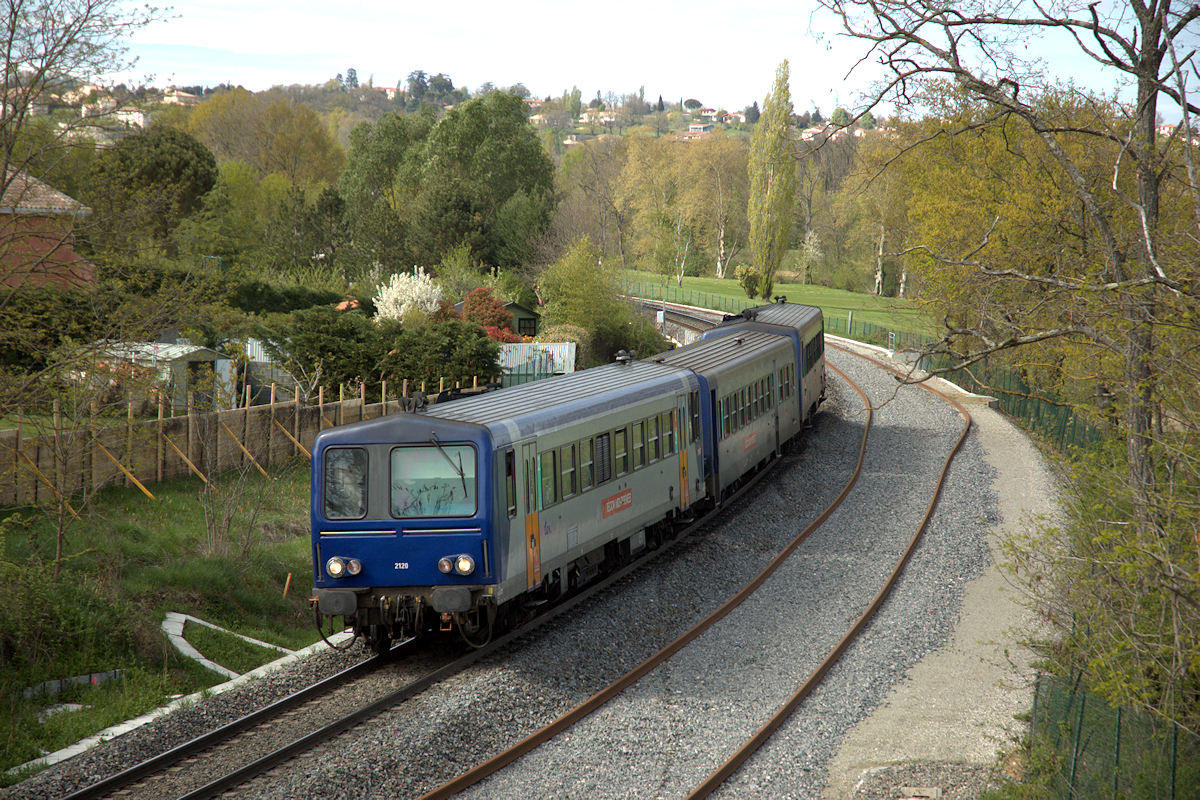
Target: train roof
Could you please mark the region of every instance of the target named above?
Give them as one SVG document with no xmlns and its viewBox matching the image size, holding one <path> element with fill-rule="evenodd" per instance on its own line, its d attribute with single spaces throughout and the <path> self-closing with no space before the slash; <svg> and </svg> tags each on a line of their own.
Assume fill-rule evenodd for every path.
<svg viewBox="0 0 1200 800">
<path fill-rule="evenodd" d="M 644 360 L 609 364 L 430 407 L 425 416 L 490 427 L 496 446 L 521 439 L 533 433 L 588 417 L 605 410 L 696 388 L 695 380 L 689 373 L 676 367 Z"/>
<path fill-rule="evenodd" d="M 729 335 L 700 340 L 683 348 L 660 354 L 652 358 L 653 362 L 690 369 L 705 376 L 711 386 L 715 386 L 714 377 L 737 367 L 746 361 L 762 357 L 775 348 L 785 348 L 791 351 L 792 345 L 790 340 L 773 333 L 749 330 Z"/>
<path fill-rule="evenodd" d="M 740 321 L 753 321 L 802 329 L 823 318 L 822 312 L 819 307 L 792 303 L 774 303 L 745 309 L 741 314 L 742 320 L 736 318 L 725 320 L 732 325 Z"/>
</svg>

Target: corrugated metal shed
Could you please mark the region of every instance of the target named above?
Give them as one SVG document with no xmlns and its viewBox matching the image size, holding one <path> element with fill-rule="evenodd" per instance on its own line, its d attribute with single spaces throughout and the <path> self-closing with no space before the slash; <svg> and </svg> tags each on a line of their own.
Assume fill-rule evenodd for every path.
<svg viewBox="0 0 1200 800">
<path fill-rule="evenodd" d="M 529 365 L 550 360 L 554 374 L 567 374 L 575 371 L 576 343 L 567 341 L 566 343 L 513 343 L 501 345 L 498 363 L 503 371 L 508 372 L 521 370 Z"/>
</svg>

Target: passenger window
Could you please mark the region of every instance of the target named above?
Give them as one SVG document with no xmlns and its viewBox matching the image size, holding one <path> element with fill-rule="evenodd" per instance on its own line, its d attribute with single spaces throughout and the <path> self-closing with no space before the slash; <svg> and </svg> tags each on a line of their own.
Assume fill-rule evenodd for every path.
<svg viewBox="0 0 1200 800">
<path fill-rule="evenodd" d="M 774 391 L 775 379 L 773 374 L 766 379 L 767 392 L 766 390 L 767 402 L 767 406 L 768 410 L 774 408 L 775 400 Z"/>
<path fill-rule="evenodd" d="M 557 502 L 557 475 L 555 451 L 551 451 L 538 454 L 539 500 L 539 511 L 549 507 Z"/>
<path fill-rule="evenodd" d="M 652 463 L 660 458 L 660 443 L 659 432 L 660 420 L 658 415 L 647 420 L 647 461 Z"/>
<path fill-rule="evenodd" d="M 505 451 L 504 457 L 507 515 L 510 520 L 516 516 L 517 508 L 515 471 L 515 453 L 511 449 Z"/>
<path fill-rule="evenodd" d="M 613 447 L 615 474 L 619 476 L 627 473 L 629 469 L 627 443 L 627 431 L 624 427 L 613 432 Z"/>
<path fill-rule="evenodd" d="M 561 486 L 561 495 L 564 500 L 577 493 L 576 452 L 575 444 L 562 446 L 560 453 L 560 460 L 562 481 Z"/>
<path fill-rule="evenodd" d="M 598 485 L 608 482 L 612 477 L 611 434 L 607 432 L 595 436 L 596 484 Z"/>
<path fill-rule="evenodd" d="M 748 421 L 748 410 L 747 389 L 743 388 L 739 391 L 740 405 L 739 403 L 741 423 L 743 427 Z"/>
<path fill-rule="evenodd" d="M 637 422 L 632 427 L 633 468 L 637 469 L 645 466 L 646 462 L 645 439 L 644 422 Z"/>
<path fill-rule="evenodd" d="M 589 438 L 582 440 L 579 444 L 580 478 L 580 492 L 585 491 L 591 488 L 594 483 L 594 471 L 593 440 Z"/>
</svg>

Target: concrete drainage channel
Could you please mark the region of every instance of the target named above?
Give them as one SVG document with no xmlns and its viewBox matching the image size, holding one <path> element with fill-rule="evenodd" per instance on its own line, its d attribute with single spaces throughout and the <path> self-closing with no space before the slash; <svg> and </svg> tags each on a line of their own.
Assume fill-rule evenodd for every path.
<svg viewBox="0 0 1200 800">
<path fill-rule="evenodd" d="M 177 651 L 230 680 L 218 685 L 174 700 L 166 705 L 135 718 L 110 727 L 67 747 L 12 768 L 8 772 L 13 774 L 29 768 L 50 766 L 78 755 L 99 744 L 142 726 L 181 707 L 195 703 L 203 697 L 222 693 L 253 679 L 267 674 L 327 646 L 324 642 L 318 642 L 297 652 L 233 632 L 193 616 L 168 611 L 161 627 Z M 281 658 L 243 674 L 239 674 L 204 657 L 184 636 L 184 626 L 188 622 L 210 628 L 236 637 L 254 645 L 282 652 Z M 121 679 L 123 670 L 106 672 L 47 682 L 26 690 L 27 694 L 41 693 L 56 694 L 68 685 L 84 683 L 97 685 Z M 82 708 L 71 703 L 49 708 L 46 713 L 64 713 Z M 339 644 L 351 637 L 353 633 L 346 631 L 329 637 L 331 643 Z"/>
</svg>

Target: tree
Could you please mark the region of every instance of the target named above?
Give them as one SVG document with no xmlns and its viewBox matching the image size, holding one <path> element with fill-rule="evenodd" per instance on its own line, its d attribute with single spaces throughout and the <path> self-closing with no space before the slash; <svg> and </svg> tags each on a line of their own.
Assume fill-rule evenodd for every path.
<svg viewBox="0 0 1200 800">
<path fill-rule="evenodd" d="M 465 240 L 484 262 L 498 267 L 515 266 L 512 259 L 522 253 L 522 241 L 513 240 L 512 234 L 523 231 L 527 237 L 541 232 L 548 222 L 553 182 L 553 165 L 527 120 L 526 106 L 520 97 L 506 92 L 493 92 L 485 97 L 473 99 L 455 107 L 436 124 L 423 143 L 412 200 L 413 225 L 410 230 L 411 247 L 417 260 L 436 264 L 447 250 Z M 505 205 L 521 192 L 527 197 L 507 215 L 500 214 Z M 496 222 L 504 216 L 508 238 L 502 236 Z"/>
<path fill-rule="evenodd" d="M 412 273 L 394 273 L 388 282 L 380 286 L 374 298 L 377 318 L 383 320 L 389 319 L 403 321 L 409 313 L 415 311 L 430 314 L 436 311 L 442 299 L 442 290 L 421 267 L 416 267 Z"/>
<path fill-rule="evenodd" d="M 613 137 L 589 141 L 571 149 L 564 158 L 561 173 L 565 197 L 554 220 L 555 226 L 561 231 L 565 241 L 563 248 L 585 235 L 597 244 L 603 253 L 618 255 L 623 266 L 628 266 L 626 255 L 627 213 L 618 203 L 619 182 L 628 154 L 628 141 L 626 137 L 617 138 Z M 565 207 L 577 201 L 584 209 L 577 220 L 572 220 Z"/>
<path fill-rule="evenodd" d="M 694 112 L 702 107 L 702 104 L 698 99 L 690 98 L 684 101 L 683 106 L 688 112 Z"/>
<path fill-rule="evenodd" d="M 507 309 L 503 301 L 493 295 L 492 287 L 480 287 L 469 292 L 463 300 L 462 319 L 474 322 L 484 328 L 492 327 L 510 331 L 514 331 L 513 324 L 514 318 L 512 312 Z"/>
<path fill-rule="evenodd" d="M 747 123 L 753 124 L 758 122 L 761 116 L 759 107 L 756 100 L 754 101 L 751 106 L 746 107 L 744 111 Z"/>
<path fill-rule="evenodd" d="M 416 180 L 414 164 L 418 164 L 421 147 L 433 125 L 431 112 L 410 115 L 386 113 L 373 123 L 363 121 L 351 131 L 347 164 L 338 182 L 339 195 L 345 199 L 349 242 L 343 263 L 363 269 L 375 262 L 395 268 L 411 263 L 407 239 L 406 216 L 413 185 Z"/>
<path fill-rule="evenodd" d="M 96 224 L 90 232 L 91 245 L 99 252 L 127 258 L 162 251 L 173 253 L 177 249 L 170 235 L 182 220 L 200 208 L 203 196 L 215 185 L 217 175 L 216 162 L 211 152 L 192 136 L 172 128 L 155 127 L 126 137 L 112 147 L 101 152 L 93 165 L 87 199 L 98 212 L 102 224 Z"/>
<path fill-rule="evenodd" d="M 713 257 L 717 278 L 724 278 L 730 264 L 746 244 L 748 203 L 748 150 L 745 140 L 724 135 L 709 135 L 688 144 L 689 177 L 686 192 L 689 204 L 700 209 L 703 233 Z"/>
<path fill-rule="evenodd" d="M 589 353 L 576 355 L 587 366 L 608 362 L 619 349 L 629 349 L 632 345 L 633 316 L 628 306 L 618 298 L 618 284 L 615 272 L 603 264 L 599 248 L 585 237 L 574 242 L 561 259 L 540 274 L 537 290 L 544 307 L 543 322 L 545 326 L 570 325 L 582 328 L 591 338 L 593 350 Z"/>
<path fill-rule="evenodd" d="M 851 121 L 849 113 L 843 107 L 836 107 L 831 116 L 831 123 L 835 126 L 840 128 L 849 126 Z"/>
<path fill-rule="evenodd" d="M 796 164 L 791 142 L 792 103 L 790 98 L 788 61 L 784 60 L 777 71 L 774 86 L 764 102 L 762 118 L 752 134 L 748 163 L 749 175 L 749 246 L 751 258 L 762 274 L 759 293 L 765 298 L 771 295 L 775 273 L 789 244 L 792 216 L 796 190 Z"/>
<path fill-rule="evenodd" d="M 351 90 L 359 88 L 359 83 L 356 69 L 352 67 L 347 69 L 344 82 L 345 87 Z"/>
<path fill-rule="evenodd" d="M 934 136 L 971 141 L 986 131 L 1007 151 L 1018 134 L 1026 164 L 1037 165 L 1042 188 L 1053 188 L 1056 200 L 1045 226 L 1015 213 L 1005 192 L 993 206 L 997 215 L 965 246 L 914 245 L 933 277 L 960 295 L 968 292 L 975 305 L 947 316 L 943 347 L 960 365 L 1021 348 L 1058 346 L 1080 358 L 1112 413 L 1123 454 L 1085 504 L 1102 509 L 1077 515 L 1078 533 L 1053 563 L 1047 583 L 1062 590 L 1056 598 L 1032 586 L 1047 612 L 1071 609 L 1069 614 L 1047 613 L 1067 645 L 1055 651 L 1069 669 L 1082 669 L 1112 702 L 1139 704 L 1195 729 L 1200 726 L 1197 583 L 1179 581 L 1192 570 L 1197 509 L 1177 488 L 1195 481 L 1198 450 L 1194 390 L 1200 370 L 1190 354 L 1198 337 L 1195 240 L 1200 201 L 1189 136 L 1159 136 L 1160 105 L 1176 107 L 1185 123 L 1200 110 L 1187 96 L 1186 78 L 1196 72 L 1195 53 L 1178 47 L 1200 17 L 1200 6 L 1173 3 L 1093 5 L 1076 15 L 1070 6 L 1036 6 L 1024 17 L 1004 5 L 947 8 L 919 0 L 822 0 L 850 33 L 866 42 L 890 73 L 883 95 L 905 107 L 921 86 L 957 98 L 962 112 L 941 125 Z M 1075 43 L 1079 53 L 1128 81 L 1130 100 L 1117 102 L 1045 83 L 1046 71 L 1011 45 L 1045 32 Z M 1054 243 L 1054 248 L 1030 265 L 1006 256 L 1030 239 Z M 1004 235 L 1003 229 L 1020 220 L 1022 240 Z M 953 82 L 949 90 L 930 85 L 939 79 Z"/>
</svg>

